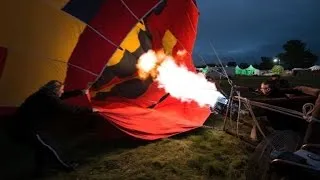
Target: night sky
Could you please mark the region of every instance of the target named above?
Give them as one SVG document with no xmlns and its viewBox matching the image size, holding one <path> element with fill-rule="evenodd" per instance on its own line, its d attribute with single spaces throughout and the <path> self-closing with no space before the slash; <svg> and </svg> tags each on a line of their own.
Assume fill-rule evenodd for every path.
<svg viewBox="0 0 320 180">
<path fill-rule="evenodd" d="M 197 0 L 200 13 L 197 39 L 193 54 L 196 65 L 200 65 L 201 61 L 199 59 L 198 54 L 202 55 L 208 63 L 215 63 L 214 54 L 209 44 L 209 39 L 211 39 L 214 46 L 221 58 L 232 57 L 239 63 L 244 62 L 253 63 L 255 62 L 260 63 L 260 56 L 274 56 L 282 51 L 282 46 L 287 40 L 294 39 L 299 39 L 307 43 L 308 47 L 316 54 L 320 57 L 320 0 L 229 0 Z"/>
</svg>

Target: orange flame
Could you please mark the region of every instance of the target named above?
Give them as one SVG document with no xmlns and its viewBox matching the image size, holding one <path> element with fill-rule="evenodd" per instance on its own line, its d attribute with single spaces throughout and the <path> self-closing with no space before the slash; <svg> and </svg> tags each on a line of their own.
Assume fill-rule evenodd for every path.
<svg viewBox="0 0 320 180">
<path fill-rule="evenodd" d="M 178 56 L 185 56 L 187 52 L 184 48 L 183 50 L 178 50 L 177 53 Z"/>
<path fill-rule="evenodd" d="M 166 56 L 163 50 L 160 50 L 156 52 L 152 50 L 149 50 L 148 52 L 140 56 L 140 57 L 136 66 L 138 70 L 138 75 L 140 79 L 144 80 L 151 76 L 154 80 L 157 76 L 157 69 L 159 65 L 163 62 L 166 57 Z"/>
</svg>

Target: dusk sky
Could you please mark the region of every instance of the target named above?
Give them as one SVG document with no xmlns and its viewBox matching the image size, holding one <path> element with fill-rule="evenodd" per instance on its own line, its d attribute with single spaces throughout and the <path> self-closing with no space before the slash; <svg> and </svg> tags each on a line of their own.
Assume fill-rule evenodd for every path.
<svg viewBox="0 0 320 180">
<path fill-rule="evenodd" d="M 238 63 L 245 62 L 251 63 L 255 62 L 260 63 L 260 56 L 274 56 L 282 51 L 282 46 L 287 40 L 294 39 L 299 39 L 307 43 L 308 47 L 320 57 L 320 0 L 270 0 L 266 1 L 262 0 L 196 0 L 200 11 L 197 40 L 194 50 L 195 65 L 201 64 L 197 55 L 199 54 L 205 57 L 207 62 L 215 63 L 213 59 L 214 54 L 209 44 L 209 40 L 211 39 L 215 48 L 221 57 L 233 57 Z"/>
</svg>

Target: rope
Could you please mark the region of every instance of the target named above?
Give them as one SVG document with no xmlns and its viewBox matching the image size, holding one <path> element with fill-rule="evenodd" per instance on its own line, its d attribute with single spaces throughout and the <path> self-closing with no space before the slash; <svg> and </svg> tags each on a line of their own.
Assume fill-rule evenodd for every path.
<svg viewBox="0 0 320 180">
<path fill-rule="evenodd" d="M 226 116 L 225 114 L 223 129 L 224 131 L 226 128 L 226 123 L 228 116 L 228 114 L 230 110 L 230 106 L 232 98 L 234 91 L 234 89 L 232 85 L 231 90 L 228 102 L 227 107 Z"/>
<path fill-rule="evenodd" d="M 140 20 L 135 14 L 128 6 L 123 0 L 120 0 L 122 3 L 127 9 L 131 14 L 137 21 L 141 21 Z"/>
<path fill-rule="evenodd" d="M 118 45 L 117 45 L 112 41 L 105 36 L 97 30 L 87 23 L 83 21 L 80 20 L 82 22 L 89 28 L 95 32 L 98 35 L 109 43 L 115 47 L 120 50 L 124 50 Z M 145 18 L 147 15 L 161 3 L 164 1 L 162 0 L 161 0 L 154 6 L 149 10 L 148 10 L 146 14 L 143 15 L 141 19 Z M 139 23 L 140 21 L 137 17 L 126 4 L 126 3 L 121 0 L 122 3 L 138 21 Z M 56 9 L 56 7 L 55 5 L 50 2 L 52 1 L 46 0 L 42 0 L 45 2 L 50 6 Z M 97 77 L 95 81 L 93 82 L 96 82 L 102 74 L 107 66 L 105 66 Z M 79 20 L 79 19 L 68 13 L 65 13 L 72 17 Z M 92 84 L 93 86 L 93 83 Z"/>
<path fill-rule="evenodd" d="M 227 77 L 225 74 L 221 73 L 218 71 L 212 68 L 211 69 L 210 67 L 209 72 L 212 71 L 217 72 L 220 76 L 221 77 L 221 76 L 226 77 Z M 221 79 L 222 78 L 220 78 L 220 79 Z"/>
<path fill-rule="evenodd" d="M 81 21 L 82 23 L 86 24 L 87 28 L 88 27 L 101 37 L 115 47 L 121 50 L 123 49 L 121 47 L 117 45 L 112 41 L 107 38 L 97 30 L 91 26 L 87 23 L 70 14 L 66 12 L 65 13 L 74 18 Z M 55 9 L 60 9 L 54 4 L 53 4 L 51 0 L 43 0 L 44 2 Z"/>
<path fill-rule="evenodd" d="M 288 115 L 294 117 L 303 119 L 302 116 L 303 116 L 302 113 L 298 112 L 299 111 L 289 110 L 290 109 L 285 110 L 281 107 L 277 106 L 273 106 L 263 103 L 256 102 L 252 101 L 250 101 L 251 105 L 255 105 L 254 106 L 266 109 L 277 112 Z"/>
<path fill-rule="evenodd" d="M 210 68 L 209 67 L 206 63 L 205 59 L 201 56 L 202 55 L 197 54 L 204 63 L 206 66 L 207 67 L 209 68 L 209 72 L 212 71 L 214 71 L 220 75 L 220 77 L 223 76 L 223 77 L 227 77 L 227 76 L 220 72 L 214 69 Z M 225 96 L 226 96 L 226 93 L 221 89 L 220 88 L 221 93 Z"/>
<path fill-rule="evenodd" d="M 88 27 L 92 30 L 102 38 L 112 45 L 118 49 L 123 50 L 120 46 L 116 45 L 116 44 L 101 33 L 90 25 L 86 23 L 85 23 L 87 26 Z"/>
<path fill-rule="evenodd" d="M 68 62 L 65 62 L 60 60 L 49 58 L 48 57 L 49 60 L 58 62 L 63 63 L 64 63 L 71 66 L 79 69 L 92 75 L 98 77 L 99 75 L 93 72 L 79 66 L 72 64 Z"/>
<path fill-rule="evenodd" d="M 202 61 L 203 61 L 205 66 L 208 67 L 209 67 L 204 59 L 201 55 L 197 54 L 200 58 L 201 60 Z"/>
<path fill-rule="evenodd" d="M 249 100 L 247 98 L 245 101 L 245 105 L 246 105 L 250 113 L 255 124 L 259 131 L 262 135 L 265 140 L 266 140 L 267 144 L 271 145 L 273 149 L 275 149 L 274 145 L 266 138 L 266 136 L 262 130 L 260 125 L 259 124 L 253 111 Z"/>
<path fill-rule="evenodd" d="M 210 67 L 209 72 L 212 70 L 216 72 L 221 76 L 226 77 L 225 75 L 220 72 L 216 71 L 218 70 L 212 69 Z M 209 67 L 206 63 L 205 59 L 201 56 L 202 55 L 197 54 L 204 63 L 206 66 L 207 67 Z M 222 94 L 226 97 L 227 96 L 225 92 L 221 89 L 219 89 Z"/>
<path fill-rule="evenodd" d="M 129 7 L 123 0 L 121 0 L 122 3 L 135 18 L 139 21 L 140 21 L 140 20 Z M 196 33 L 196 31 L 194 25 L 193 25 L 190 17 L 188 13 L 186 13 L 187 16 L 191 27 L 194 33 Z M 161 3 L 164 1 L 162 0 L 158 2 L 154 7 L 149 10 L 146 14 L 148 14 Z M 231 80 L 229 79 L 225 70 L 224 68 L 225 75 L 224 75 L 223 74 L 217 71 L 219 74 L 223 76 L 228 78 L 228 82 L 229 81 Z M 205 64 L 207 66 L 208 66 L 204 59 L 199 55 L 202 60 Z M 179 44 L 185 49 L 181 42 L 179 41 L 181 40 L 178 40 Z M 190 55 L 192 54 L 188 51 L 186 52 Z M 143 19 L 146 15 L 145 15 L 141 18 Z M 222 64 L 221 65 L 223 68 Z"/>
<path fill-rule="evenodd" d="M 197 33 L 193 24 L 192 23 L 191 19 L 187 11 L 186 14 L 189 20 L 190 25 L 192 29 L 195 34 Z"/>
<path fill-rule="evenodd" d="M 232 118 L 233 113 L 232 113 L 234 109 L 233 103 L 233 99 L 232 97 L 230 104 L 230 114 L 229 121 L 232 128 L 233 126 L 232 122 L 234 122 L 232 120 L 233 116 Z"/>
<path fill-rule="evenodd" d="M 127 9 L 135 19 L 139 22 L 144 18 L 154 9 L 161 3 L 164 1 L 162 0 L 160 1 L 143 15 L 141 19 L 138 18 L 135 14 L 126 3 L 122 0 L 120 0 L 121 2 Z M 118 49 L 123 50 L 119 45 L 117 45 L 112 41 L 105 36 L 96 29 L 87 23 L 82 21 L 84 23 L 88 26 L 87 27 L 94 31 L 95 33 L 105 40 Z M 93 82 L 96 82 L 100 77 L 104 71 L 107 66 L 104 67 L 100 73 L 101 74 L 96 74 L 90 71 L 75 65 L 69 64 L 67 64 L 80 69 L 97 77 L 95 81 Z M 195 29 L 191 21 L 190 17 L 187 12 L 187 14 L 186 14 L 189 20 L 192 30 L 196 33 Z M 54 8 L 57 8 L 51 3 L 50 2 L 52 1 L 44 0 L 46 3 Z M 179 44 L 185 49 L 180 40 L 178 40 Z M 77 19 L 79 19 L 68 13 L 67 14 Z M 186 52 L 190 55 L 192 54 L 188 51 Z M 89 88 L 91 88 L 91 86 L 95 83 L 92 83 Z M 230 80 L 230 79 L 226 76 L 228 79 L 229 82 Z M 225 73 L 227 72 L 224 69 Z"/>
<path fill-rule="evenodd" d="M 246 98 L 241 97 L 239 92 L 237 92 L 237 94 L 236 98 L 238 99 L 239 103 L 238 115 L 237 124 L 237 136 L 238 134 L 238 123 L 240 111 L 240 106 L 241 102 L 244 102 L 251 115 L 253 120 L 256 125 L 256 126 L 264 138 L 266 142 L 266 144 L 264 148 L 264 150 L 267 145 L 270 145 L 275 150 L 275 146 L 267 139 L 258 122 L 252 109 L 251 105 L 267 109 L 284 114 L 298 118 L 306 120 L 308 122 L 314 121 L 320 123 L 320 120 L 317 119 L 313 117 L 312 116 L 313 111 L 318 107 L 311 103 L 307 103 L 303 105 L 302 112 L 302 113 L 297 111 L 281 107 L 258 102 L 254 101 L 251 101 Z M 262 156 L 262 153 L 260 157 L 259 160 Z M 225 131 L 225 126 L 224 129 Z"/>
<path fill-rule="evenodd" d="M 238 137 L 239 137 L 239 126 L 240 114 L 241 106 L 241 102 L 244 102 L 245 107 L 248 109 L 251 116 L 255 125 L 253 128 L 257 127 L 259 131 L 267 142 L 267 144 L 269 144 L 274 148 L 275 148 L 272 144 L 272 143 L 267 140 L 266 136 L 262 130 L 261 126 L 260 126 L 252 109 L 251 104 L 249 100 L 240 96 L 240 92 L 236 92 L 238 96 L 235 96 L 242 100 L 239 100 L 237 122 L 236 132 Z M 232 96 L 233 92 L 233 88 L 232 87 L 232 91 L 230 95 Z M 225 130 L 225 124 L 224 125 L 223 130 Z M 226 122 L 226 118 L 224 123 L 227 123 Z M 227 111 L 228 113 L 228 108 Z M 231 113 L 230 116 L 231 118 Z"/>
<path fill-rule="evenodd" d="M 211 129 L 217 131 L 224 131 L 222 129 L 216 128 L 213 126 L 202 125 L 201 128 L 207 129 Z"/>
<path fill-rule="evenodd" d="M 237 135 L 239 135 L 239 125 L 240 115 L 241 107 L 241 103 L 239 100 L 238 107 L 237 122 L 237 127 L 236 132 L 237 130 Z M 237 96 L 240 96 L 240 91 L 235 92 L 239 95 Z"/>
<path fill-rule="evenodd" d="M 82 67 L 78 66 L 66 61 L 60 59 L 45 57 L 41 55 L 39 54 L 41 53 L 33 55 L 37 58 L 42 59 L 46 59 L 44 60 L 58 62 L 62 64 L 66 64 L 66 65 L 74 67 L 87 73 L 97 77 L 98 75 L 99 77 L 99 75 L 89 70 Z M 12 51 L 19 54 L 24 54 L 21 50 L 13 49 L 10 50 Z M 59 71 L 58 73 L 60 73 Z"/>
<path fill-rule="evenodd" d="M 39 134 L 36 134 L 37 140 L 43 145 L 49 149 L 54 155 L 59 162 L 64 166 L 68 168 L 71 167 L 69 166 L 63 161 L 55 150 L 49 145 L 45 143 L 42 139 Z"/>
<path fill-rule="evenodd" d="M 203 125 L 200 127 L 207 129 L 214 129 L 214 127 L 212 126 Z"/>
<path fill-rule="evenodd" d="M 217 72 L 220 76 L 221 78 L 221 76 L 226 77 L 227 77 L 225 74 L 221 73 L 218 71 L 214 69 L 211 68 L 210 67 L 209 72 L 212 71 Z"/>
<path fill-rule="evenodd" d="M 247 102 L 254 106 L 270 110 L 276 112 L 280 113 L 297 118 L 298 118 L 308 121 L 306 122 L 315 121 L 320 122 L 320 120 L 317 119 L 311 116 L 312 112 L 314 111 L 315 107 L 312 103 L 308 103 L 304 104 L 303 109 L 302 107 L 302 112 L 296 111 L 294 110 L 281 107 L 268 104 L 249 100 L 247 98 L 237 97 L 240 101 L 245 102 Z"/>
<path fill-rule="evenodd" d="M 266 139 L 266 136 L 262 130 L 259 124 L 253 111 L 249 100 L 247 98 L 245 101 L 245 105 L 246 105 L 252 117 L 254 122 L 258 128 L 258 129 L 264 138 Z"/>
<path fill-rule="evenodd" d="M 233 83 L 230 79 L 223 65 L 219 56 L 218 55 L 218 54 L 215 49 L 212 43 L 210 42 L 212 41 L 209 41 L 210 45 L 216 56 L 225 74 L 228 80 L 228 82 L 232 87 L 233 85 Z"/>
<path fill-rule="evenodd" d="M 161 0 L 156 4 L 148 11 L 140 18 L 143 19 L 147 16 L 147 15 L 151 13 L 151 11 L 152 11 L 160 4 L 164 2 L 164 0 Z"/>
<path fill-rule="evenodd" d="M 306 103 L 305 105 L 304 103 L 302 110 L 304 120 L 305 119 L 309 122 L 311 122 L 312 118 L 312 114 L 314 110 L 315 107 L 314 104 L 310 103 Z"/>
</svg>

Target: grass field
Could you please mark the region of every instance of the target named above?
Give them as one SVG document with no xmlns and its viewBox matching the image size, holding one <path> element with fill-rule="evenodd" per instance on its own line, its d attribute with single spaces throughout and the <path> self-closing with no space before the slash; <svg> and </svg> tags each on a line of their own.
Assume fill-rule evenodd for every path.
<svg viewBox="0 0 320 180">
<path fill-rule="evenodd" d="M 96 180 L 101 179 L 219 179 L 245 179 L 244 171 L 245 171 L 248 159 L 251 152 L 247 146 L 237 138 L 229 135 L 221 131 L 222 123 L 222 117 L 218 115 L 211 115 L 206 123 L 215 129 L 203 128 L 177 136 L 153 142 L 122 141 L 112 142 L 97 142 L 90 144 L 79 146 L 72 150 L 79 161 L 80 165 L 75 172 L 67 173 L 60 173 L 50 170 L 45 179 L 70 180 L 77 179 L 81 180 L 92 179 Z M 2 158 L 10 160 L 2 170 L 8 174 L 16 175 L 23 172 L 32 167 L 30 162 L 31 157 L 27 155 L 30 150 L 24 148 L 10 143 L 4 136 L 0 136 L 1 147 L 7 147 L 1 149 Z M 267 78 L 261 77 L 237 77 L 232 80 L 238 85 L 253 87 L 258 87 L 260 82 Z M 301 78 L 292 78 L 288 77 L 289 82 L 293 85 L 308 85 L 314 87 L 320 87 L 320 82 L 315 79 Z M 226 92 L 229 88 L 227 81 L 223 80 L 222 86 Z"/>
<path fill-rule="evenodd" d="M 110 152 L 91 157 L 77 171 L 68 174 L 62 173 L 47 179 L 137 179 L 245 179 L 244 173 L 248 158 L 249 152 L 245 145 L 236 138 L 225 133 L 219 129 L 221 127 L 222 121 L 219 116 L 211 116 L 208 120 L 208 124 L 217 128 L 217 129 L 201 129 L 185 134 L 151 143 L 137 144 L 132 147 L 116 147 Z"/>
</svg>

